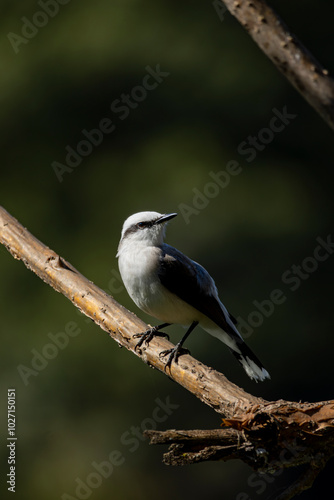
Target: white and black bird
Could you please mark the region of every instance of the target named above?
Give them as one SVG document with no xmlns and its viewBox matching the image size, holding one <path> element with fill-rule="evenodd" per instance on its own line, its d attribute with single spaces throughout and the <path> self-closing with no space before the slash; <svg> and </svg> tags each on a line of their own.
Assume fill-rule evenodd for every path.
<svg viewBox="0 0 334 500">
<path fill-rule="evenodd" d="M 170 368 L 173 358 L 176 362 L 183 350 L 183 343 L 197 325 L 226 344 L 251 378 L 258 382 L 271 377 L 258 359 L 243 340 L 236 327 L 236 320 L 227 310 L 219 298 L 217 288 L 210 274 L 201 266 L 176 249 L 164 243 L 166 222 L 175 217 L 177 213 L 165 214 L 149 211 L 132 214 L 124 223 L 117 254 L 121 276 L 131 298 L 140 309 L 164 323 L 135 336 L 141 338 L 138 345 L 148 341 L 155 335 L 165 335 L 158 331 L 172 324 L 180 324 L 189 328 L 175 348 L 160 353 L 161 356 L 169 355 L 166 365 Z"/>
</svg>

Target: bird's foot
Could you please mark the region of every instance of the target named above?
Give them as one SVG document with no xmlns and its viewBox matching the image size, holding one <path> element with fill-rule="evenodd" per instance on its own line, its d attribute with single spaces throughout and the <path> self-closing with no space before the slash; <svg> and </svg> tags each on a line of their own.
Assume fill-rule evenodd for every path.
<svg viewBox="0 0 334 500">
<path fill-rule="evenodd" d="M 159 327 L 153 327 L 142 333 L 138 333 L 133 335 L 133 338 L 137 338 L 141 339 L 136 343 L 135 350 L 139 349 L 142 345 L 144 342 L 148 345 L 151 340 L 156 336 L 164 337 L 168 339 L 169 341 L 169 337 L 166 333 L 159 331 Z"/>
<path fill-rule="evenodd" d="M 160 358 L 162 358 L 168 356 L 167 362 L 166 362 L 164 370 L 165 372 L 169 366 L 170 370 L 173 359 L 177 364 L 179 356 L 185 354 L 190 354 L 190 351 L 187 349 L 182 347 L 181 345 L 177 344 L 174 348 L 166 350 L 160 352 L 159 357 Z"/>
</svg>

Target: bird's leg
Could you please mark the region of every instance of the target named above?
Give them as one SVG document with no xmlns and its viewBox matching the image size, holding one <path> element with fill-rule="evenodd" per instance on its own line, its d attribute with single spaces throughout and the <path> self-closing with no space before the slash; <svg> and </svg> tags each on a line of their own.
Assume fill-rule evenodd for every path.
<svg viewBox="0 0 334 500">
<path fill-rule="evenodd" d="M 198 321 L 194 321 L 190 326 L 185 334 L 182 338 L 176 345 L 174 348 L 162 351 L 159 355 L 159 357 L 164 357 L 168 355 L 168 358 L 165 367 L 165 372 L 167 369 L 167 367 L 171 368 L 171 364 L 174 359 L 177 364 L 178 358 L 181 354 L 189 354 L 189 350 L 182 347 L 185 341 L 193 330 L 198 325 Z"/>
<path fill-rule="evenodd" d="M 155 335 L 156 336 L 167 337 L 169 341 L 169 336 L 165 333 L 164 332 L 160 332 L 161 329 L 171 325 L 168 323 L 163 323 L 163 324 L 153 327 L 142 333 L 138 333 L 133 335 L 133 338 L 137 338 L 141 339 L 136 343 L 135 349 L 140 348 L 143 343 L 149 344 L 149 343 Z"/>
</svg>

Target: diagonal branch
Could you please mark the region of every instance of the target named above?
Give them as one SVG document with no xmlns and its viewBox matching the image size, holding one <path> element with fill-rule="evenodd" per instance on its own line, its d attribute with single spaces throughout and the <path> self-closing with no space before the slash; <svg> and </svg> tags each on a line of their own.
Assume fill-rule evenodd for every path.
<svg viewBox="0 0 334 500">
<path fill-rule="evenodd" d="M 110 335 L 120 346 L 124 347 L 140 358 L 149 365 L 163 372 L 165 367 L 164 361 L 159 357 L 161 351 L 173 347 L 171 343 L 164 338 L 154 337 L 148 345 L 143 344 L 140 350 L 136 350 L 137 339 L 132 335 L 146 330 L 150 327 L 118 303 L 109 295 L 81 274 L 68 262 L 36 238 L 2 207 L 0 207 L 0 241 L 15 258 L 22 260 L 25 265 L 44 281 L 56 290 L 66 296 L 76 307 Z M 247 393 L 232 383 L 222 374 L 204 365 L 189 355 L 181 355 L 178 364 L 173 363 L 171 370 L 166 372 L 170 377 L 219 413 L 232 417 L 236 411 L 244 411 L 253 404 L 261 404 L 263 400 Z"/>
<path fill-rule="evenodd" d="M 300 403 L 281 400 L 269 402 L 249 394 L 231 382 L 222 374 L 204 365 L 189 355 L 183 355 L 167 374 L 174 380 L 224 417 L 222 423 L 223 429 L 200 431 L 146 431 L 152 442 L 171 445 L 169 451 L 164 457 L 165 463 L 172 465 L 183 465 L 209 460 L 241 459 L 257 471 L 272 473 L 280 469 L 305 464 L 310 467 L 300 481 L 299 487 L 309 487 L 317 473 L 334 454 L 334 400 L 315 403 Z M 81 274 L 70 264 L 36 238 L 4 209 L 0 206 L 0 241 L 15 258 L 22 260 L 25 265 L 56 290 L 64 295 L 78 308 L 104 330 L 121 346 L 125 347 L 148 364 L 164 373 L 165 366 L 158 354 L 172 346 L 165 338 L 156 337 L 138 351 L 136 347 L 137 339 L 132 336 L 136 333 L 146 331 L 149 327 Z"/>
<path fill-rule="evenodd" d="M 224 0 L 224 4 L 230 12 L 242 25 L 260 48 L 264 52 L 291 83 L 332 129 L 334 129 L 334 80 L 329 76 L 328 72 L 289 29 L 273 9 L 263 0 Z"/>
</svg>

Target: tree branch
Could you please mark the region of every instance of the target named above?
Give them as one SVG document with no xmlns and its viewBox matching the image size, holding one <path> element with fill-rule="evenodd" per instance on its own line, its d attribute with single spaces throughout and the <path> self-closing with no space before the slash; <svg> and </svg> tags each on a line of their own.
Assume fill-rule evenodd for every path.
<svg viewBox="0 0 334 500">
<path fill-rule="evenodd" d="M 254 470 L 271 473 L 282 468 L 306 464 L 310 467 L 309 472 L 300 483 L 306 487 L 334 453 L 334 401 L 314 403 L 302 403 L 283 401 L 269 402 L 249 394 L 231 382 L 222 374 L 204 365 L 189 355 L 182 355 L 167 373 L 171 378 L 223 416 L 223 429 L 204 431 L 145 431 L 154 444 L 170 444 L 170 451 L 163 457 L 166 464 L 181 465 L 210 460 L 226 460 L 238 458 L 251 466 Z M 148 364 L 164 373 L 165 364 L 159 357 L 160 352 L 173 346 L 164 338 L 156 337 L 147 345 L 143 344 L 139 351 L 135 349 L 137 339 L 132 337 L 135 333 L 146 331 L 149 327 L 81 274 L 68 262 L 37 239 L 4 209 L 0 206 L 0 241 L 16 259 L 21 259 L 26 266 L 57 291 L 63 294 L 80 310 L 104 330 L 121 346 L 125 347 Z"/>
<path fill-rule="evenodd" d="M 313 469 L 318 462 L 325 463 L 334 453 L 334 400 L 317 403 L 300 403 L 281 400 L 271 403 L 267 402 L 254 406 L 242 415 L 229 419 L 223 418 L 222 423 L 226 428 L 205 431 L 197 430 L 189 431 L 185 430 L 145 431 L 145 435 L 150 438 L 150 444 L 170 444 L 169 452 L 164 455 L 164 462 L 169 465 L 185 465 L 210 460 L 219 460 L 240 459 L 247 463 L 255 470 L 262 472 L 273 472 L 282 468 L 293 467 L 306 464 L 312 464 Z"/>
<path fill-rule="evenodd" d="M 334 80 L 329 76 L 328 72 L 289 29 L 272 8 L 263 0 L 224 0 L 224 4 L 230 12 L 241 24 L 261 49 L 299 92 L 333 130 L 334 128 Z"/>
<path fill-rule="evenodd" d="M 130 312 L 118 303 L 110 296 L 81 274 L 68 262 L 36 238 L 2 207 L 0 207 L 0 241 L 16 259 L 22 260 L 25 265 L 50 286 L 67 297 L 76 307 L 110 335 L 120 346 L 124 347 L 140 358 L 149 365 L 165 373 L 165 362 L 158 356 L 161 351 L 174 346 L 164 338 L 156 337 L 147 345 L 143 344 L 139 351 L 135 349 L 138 339 L 132 337 L 135 333 L 146 331 L 149 327 L 134 314 Z M 247 393 L 231 382 L 222 374 L 204 365 L 189 355 L 181 355 L 178 364 L 173 363 L 171 371 L 167 371 L 168 376 L 192 393 L 205 403 L 226 417 L 235 415 L 236 411 L 243 411 L 255 404 L 261 404 L 263 400 Z"/>
</svg>

